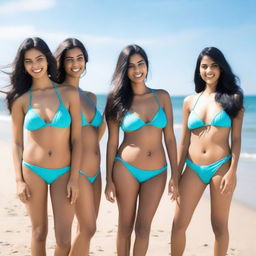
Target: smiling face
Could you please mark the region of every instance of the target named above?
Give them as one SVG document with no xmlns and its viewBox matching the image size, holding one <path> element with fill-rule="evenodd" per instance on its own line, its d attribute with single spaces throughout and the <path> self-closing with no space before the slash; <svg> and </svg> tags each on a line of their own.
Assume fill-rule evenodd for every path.
<svg viewBox="0 0 256 256">
<path fill-rule="evenodd" d="M 130 57 L 128 67 L 128 71 L 127 73 L 128 77 L 132 83 L 139 83 L 144 82 L 145 79 L 147 75 L 148 70 L 147 67 L 145 60 L 143 59 L 141 55 L 137 54 L 135 54 Z"/>
<path fill-rule="evenodd" d="M 64 60 L 64 68 L 67 76 L 69 76 L 75 78 L 80 78 L 81 74 L 84 72 L 86 65 L 84 56 L 82 52 L 79 48 L 75 48 L 73 49 L 67 50 Z"/>
<path fill-rule="evenodd" d="M 221 71 L 219 66 L 214 60 L 207 56 L 203 56 L 203 57 L 200 64 L 200 74 L 201 78 L 205 81 L 206 85 L 216 86 L 218 82 L 219 76 L 220 78 Z"/>
<path fill-rule="evenodd" d="M 48 65 L 46 57 L 43 53 L 38 50 L 34 48 L 31 49 L 26 51 L 24 55 L 24 66 L 25 70 L 32 78 L 36 79 L 41 78 L 48 75 L 47 72 Z"/>
</svg>

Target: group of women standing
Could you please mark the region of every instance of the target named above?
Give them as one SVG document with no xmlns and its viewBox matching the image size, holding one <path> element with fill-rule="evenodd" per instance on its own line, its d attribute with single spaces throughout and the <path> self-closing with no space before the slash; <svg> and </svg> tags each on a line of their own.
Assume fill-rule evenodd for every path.
<svg viewBox="0 0 256 256">
<path fill-rule="evenodd" d="M 108 131 L 105 195 L 108 201 L 113 202 L 117 201 L 119 211 L 117 241 L 117 255 L 128 256 L 131 250 L 131 233 L 135 228 L 135 238 L 132 255 L 139 256 L 146 255 L 149 239 L 151 224 L 165 187 L 167 174 L 167 162 L 170 162 L 171 172 L 168 188 L 172 200 L 177 201 L 171 237 L 171 255 L 176 256 L 182 255 L 185 247 L 185 233 L 195 208 L 206 186 L 210 183 L 211 201 L 211 218 L 215 239 L 214 255 L 221 256 L 226 254 L 228 246 L 228 218 L 231 199 L 236 183 L 236 172 L 241 143 L 241 132 L 243 113 L 243 95 L 236 78 L 222 53 L 215 47 L 205 48 L 198 57 L 194 78 L 196 93 L 185 98 L 183 108 L 183 126 L 180 146 L 177 154 L 176 142 L 173 127 L 173 111 L 170 97 L 167 91 L 152 89 L 146 85 L 149 63 L 145 51 L 137 45 L 129 45 L 120 53 L 112 79 L 113 88 L 108 96 L 104 118 L 97 108 L 96 96 L 91 92 L 81 90 L 78 83 L 86 70 L 88 54 L 83 44 L 75 38 L 68 38 L 61 43 L 53 55 L 44 41 L 39 38 L 28 38 L 21 45 L 17 53 L 10 76 L 11 89 L 7 95 L 8 107 L 11 113 L 13 126 L 13 155 L 18 197 L 26 205 L 32 225 L 31 255 L 46 256 L 47 216 L 47 201 L 49 184 L 54 220 L 56 243 L 55 256 L 64 255 L 74 256 L 89 255 L 90 240 L 96 231 L 96 220 L 98 216 L 101 192 L 100 155 L 99 142 L 104 132 L 107 121 Z M 78 221 L 76 237 L 71 245 L 71 230 L 74 214 Z M 120 126 L 124 133 L 123 141 L 119 144 L 119 134 Z M 24 127 L 26 131 L 27 143 L 24 142 Z"/>
</svg>

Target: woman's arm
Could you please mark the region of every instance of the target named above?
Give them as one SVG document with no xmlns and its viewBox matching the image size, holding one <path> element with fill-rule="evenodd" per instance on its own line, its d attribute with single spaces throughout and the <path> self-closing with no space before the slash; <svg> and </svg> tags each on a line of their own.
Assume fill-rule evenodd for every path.
<svg viewBox="0 0 256 256">
<path fill-rule="evenodd" d="M 98 129 L 98 140 L 99 142 L 102 138 L 104 134 L 106 127 L 105 115 L 103 112 L 102 119 L 103 120 L 102 123 Z"/>
<path fill-rule="evenodd" d="M 112 176 L 113 169 L 115 156 L 116 156 L 119 143 L 119 126 L 118 122 L 115 122 L 111 120 L 109 120 L 108 122 L 107 120 L 108 130 L 107 153 L 106 163 L 107 163 L 106 183 L 105 193 L 106 197 L 106 199 L 110 201 L 110 202 L 114 202 L 116 197 L 115 188 L 113 181 Z"/>
<path fill-rule="evenodd" d="M 233 189 L 236 184 L 236 174 L 241 147 L 241 138 L 242 124 L 243 120 L 244 110 L 240 110 L 240 111 L 237 116 L 232 120 L 231 141 L 231 153 L 232 157 L 231 160 L 231 164 L 228 171 L 223 177 L 223 178 L 221 182 L 221 189 L 222 193 L 227 193 L 233 190 Z"/>
<path fill-rule="evenodd" d="M 12 108 L 11 119 L 12 117 L 12 135 L 13 133 L 12 140 L 12 149 L 14 166 L 16 179 L 17 190 L 17 194 L 21 201 L 25 203 L 31 196 L 29 189 L 27 185 L 24 180 L 22 172 L 23 149 L 24 145 L 23 144 L 23 130 L 24 114 L 22 101 L 22 97 L 20 97 L 14 101 Z"/>
<path fill-rule="evenodd" d="M 70 86 L 66 88 L 70 100 L 69 109 L 71 116 L 72 120 L 71 127 L 71 167 L 70 178 L 67 187 L 67 197 L 71 199 L 70 200 L 71 204 L 75 203 L 76 200 L 78 196 L 78 183 L 79 173 L 81 158 L 82 149 L 81 144 L 81 126 L 80 103 L 80 99 L 79 94 L 77 89 Z"/>
<path fill-rule="evenodd" d="M 182 130 L 179 148 L 178 151 L 178 171 L 181 176 L 184 167 L 185 161 L 186 155 L 187 157 L 188 150 L 190 143 L 190 137 L 191 133 L 189 129 L 188 128 L 188 118 L 190 111 L 190 104 L 192 96 L 189 96 L 185 98 L 183 103 L 182 122 Z"/>
<path fill-rule="evenodd" d="M 171 99 L 167 91 L 161 90 L 161 93 L 164 104 L 163 105 L 166 114 L 167 120 L 167 124 L 163 131 L 164 131 L 164 139 L 171 168 L 171 176 L 169 184 L 169 193 L 172 194 L 171 199 L 174 200 L 178 197 L 178 184 L 180 176 L 178 172 L 177 163 L 177 150 L 176 139 L 174 134 L 173 125 L 173 113 Z"/>
</svg>

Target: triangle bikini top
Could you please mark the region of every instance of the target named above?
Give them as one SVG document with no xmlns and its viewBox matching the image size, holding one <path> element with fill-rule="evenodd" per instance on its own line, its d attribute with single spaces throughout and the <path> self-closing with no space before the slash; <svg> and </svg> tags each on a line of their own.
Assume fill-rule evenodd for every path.
<svg viewBox="0 0 256 256">
<path fill-rule="evenodd" d="M 24 122 L 24 127 L 28 130 L 32 131 L 44 128 L 50 126 L 58 128 L 66 128 L 70 126 L 71 122 L 71 117 L 69 112 L 62 101 L 60 94 L 54 83 L 53 85 L 54 89 L 57 95 L 60 104 L 51 122 L 45 122 L 41 117 L 34 109 L 32 106 L 32 89 L 30 89 L 29 94 L 29 102 L 28 109 L 25 115 Z"/>
<path fill-rule="evenodd" d="M 140 117 L 133 113 L 128 111 L 125 115 L 123 119 L 121 124 L 121 128 L 124 132 L 127 131 L 135 131 L 147 125 L 151 125 L 161 129 L 166 127 L 167 123 L 167 118 L 165 112 L 162 107 L 159 100 L 157 94 L 153 91 L 155 90 L 151 90 L 157 102 L 159 107 L 158 110 L 150 122 L 144 122 Z"/>
<path fill-rule="evenodd" d="M 91 122 L 87 122 L 86 118 L 83 112 L 81 112 L 82 123 L 82 127 L 85 126 L 90 125 L 88 126 L 99 127 L 102 123 L 103 119 L 101 114 L 94 103 L 91 99 L 87 94 L 86 92 L 82 92 L 83 96 L 84 94 L 85 96 L 89 102 L 94 108 L 95 109 L 95 113 L 93 118 Z"/>
<path fill-rule="evenodd" d="M 189 115 L 188 120 L 188 129 L 191 130 L 196 129 L 202 127 L 210 126 L 225 127 L 231 127 L 232 123 L 231 119 L 225 110 L 223 109 L 216 114 L 213 118 L 209 124 L 207 124 L 200 118 L 199 118 L 194 109 L 202 93 L 198 96 L 198 97 L 194 106 Z"/>
</svg>

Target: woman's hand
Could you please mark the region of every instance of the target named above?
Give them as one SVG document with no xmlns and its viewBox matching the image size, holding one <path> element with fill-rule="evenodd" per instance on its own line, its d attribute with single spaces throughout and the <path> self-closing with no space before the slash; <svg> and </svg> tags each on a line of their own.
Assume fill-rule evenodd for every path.
<svg viewBox="0 0 256 256">
<path fill-rule="evenodd" d="M 28 185 L 23 181 L 19 181 L 16 183 L 17 189 L 17 195 L 20 200 L 24 203 L 26 203 L 28 199 L 32 196 L 31 195 Z"/>
<path fill-rule="evenodd" d="M 222 194 L 227 194 L 233 192 L 236 185 L 236 172 L 232 171 L 234 170 L 229 169 L 225 175 L 223 176 L 221 181 L 220 188 Z"/>
<path fill-rule="evenodd" d="M 178 179 L 173 179 L 175 178 L 171 177 L 168 185 L 168 193 L 171 197 L 172 202 L 173 201 L 178 199 L 177 198 L 179 197 L 178 182 Z"/>
<path fill-rule="evenodd" d="M 105 195 L 107 200 L 113 203 L 115 202 L 116 194 L 115 186 L 113 182 L 112 181 L 108 181 L 105 188 Z"/>
<path fill-rule="evenodd" d="M 78 197 L 79 193 L 79 189 L 78 182 L 70 179 L 67 185 L 67 199 L 68 197 L 70 199 L 70 203 L 73 204 L 75 203 Z"/>
</svg>

